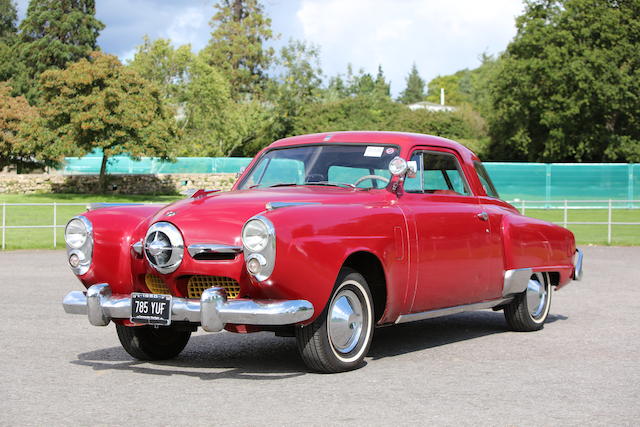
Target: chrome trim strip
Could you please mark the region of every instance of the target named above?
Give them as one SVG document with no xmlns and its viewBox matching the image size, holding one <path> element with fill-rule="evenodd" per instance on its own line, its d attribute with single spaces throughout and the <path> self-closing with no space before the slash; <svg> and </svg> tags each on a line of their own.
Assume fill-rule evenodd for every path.
<svg viewBox="0 0 640 427">
<path fill-rule="evenodd" d="M 172 297 L 171 320 L 199 323 L 205 331 L 212 332 L 221 331 L 227 323 L 246 325 L 285 325 L 294 324 L 307 320 L 313 316 L 315 307 L 307 300 L 262 300 L 236 299 L 228 301 L 224 288 L 209 288 L 204 291 L 200 300 Z M 79 291 L 70 292 L 63 298 L 63 307 L 66 313 L 87 315 L 91 324 L 97 326 L 105 326 L 113 319 L 129 319 L 131 315 L 131 298 L 127 296 L 113 296 L 107 283 L 92 285 L 86 293 Z"/>
<path fill-rule="evenodd" d="M 503 291 L 502 293 L 503 297 L 511 296 L 525 291 L 527 288 L 529 280 L 532 276 L 533 272 L 531 268 L 523 268 L 521 269 L 517 269 L 509 270 L 505 271 L 504 276 Z"/>
<path fill-rule="evenodd" d="M 574 270 L 573 279 L 577 281 L 578 281 L 582 280 L 583 274 L 583 251 L 579 249 L 576 249 L 576 252 L 574 264 Z"/>
<path fill-rule="evenodd" d="M 500 299 L 477 303 L 457 306 L 440 309 L 402 315 L 399 316 L 395 322 L 397 324 L 433 318 L 465 312 L 492 308 L 507 302 L 511 301 L 511 298 L 504 298 Z"/>
<path fill-rule="evenodd" d="M 288 207 L 306 205 L 314 205 L 319 204 L 321 203 L 313 202 L 267 202 L 265 206 L 266 209 L 271 211 L 272 210 Z"/>
<path fill-rule="evenodd" d="M 243 248 L 241 246 L 237 246 L 218 244 L 209 244 L 202 243 L 198 244 L 193 244 L 188 246 L 188 250 L 189 254 L 193 257 L 200 254 L 212 253 L 227 254 L 236 254 L 242 252 Z"/>
</svg>

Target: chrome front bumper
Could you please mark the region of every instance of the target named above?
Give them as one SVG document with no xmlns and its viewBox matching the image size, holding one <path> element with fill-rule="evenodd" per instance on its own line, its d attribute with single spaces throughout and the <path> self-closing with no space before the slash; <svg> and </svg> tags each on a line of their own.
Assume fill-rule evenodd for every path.
<svg viewBox="0 0 640 427">
<path fill-rule="evenodd" d="M 212 332 L 222 331 L 227 323 L 245 325 L 285 325 L 298 323 L 311 318 L 314 312 L 313 304 L 305 300 L 260 300 L 238 299 L 228 301 L 225 290 L 221 288 L 209 288 L 203 292 L 200 300 L 172 297 L 171 320 L 199 323 L 205 331 Z M 127 296 L 113 296 L 109 284 L 97 284 L 90 287 L 86 292 L 76 291 L 71 292 L 63 298 L 63 306 L 66 313 L 87 315 L 91 324 L 97 326 L 107 326 L 111 319 L 129 319 L 131 315 L 131 299 Z"/>
<path fill-rule="evenodd" d="M 582 280 L 583 272 L 583 254 L 582 250 L 576 248 L 576 252 L 574 260 L 574 272 L 573 279 L 577 281 L 578 281 Z"/>
</svg>

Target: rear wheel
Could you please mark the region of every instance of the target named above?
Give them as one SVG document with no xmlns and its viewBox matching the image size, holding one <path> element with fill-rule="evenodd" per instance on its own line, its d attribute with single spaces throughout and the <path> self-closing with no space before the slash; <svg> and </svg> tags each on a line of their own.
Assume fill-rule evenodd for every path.
<svg viewBox="0 0 640 427">
<path fill-rule="evenodd" d="M 132 356 L 137 359 L 144 360 L 160 360 L 173 358 L 179 354 L 185 347 L 191 335 L 191 331 L 177 328 L 173 326 L 165 327 L 141 326 L 130 327 L 116 324 L 117 335 L 124 349 Z"/>
<path fill-rule="evenodd" d="M 535 273 L 530 278 L 528 284 L 527 289 L 516 297 L 510 304 L 505 307 L 504 312 L 506 320 L 512 330 L 524 332 L 542 329 L 548 315 L 550 307 L 552 292 L 552 287 L 548 273 Z"/>
<path fill-rule="evenodd" d="M 330 300 L 322 314 L 311 324 L 296 330 L 296 335 L 299 352 L 307 366 L 316 371 L 326 373 L 340 372 L 355 369 L 361 365 L 369 349 L 373 337 L 374 318 L 373 301 L 366 281 L 362 275 L 354 270 L 347 268 L 343 268 L 338 277 L 337 284 Z"/>
</svg>

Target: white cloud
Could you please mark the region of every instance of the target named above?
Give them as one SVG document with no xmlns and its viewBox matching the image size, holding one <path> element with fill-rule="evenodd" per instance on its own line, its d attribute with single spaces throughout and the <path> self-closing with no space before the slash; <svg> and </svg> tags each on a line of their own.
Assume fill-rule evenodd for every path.
<svg viewBox="0 0 640 427">
<path fill-rule="evenodd" d="M 169 24 L 167 29 L 164 32 L 163 37 L 171 39 L 176 46 L 186 44 L 191 44 L 193 49 L 197 51 L 205 46 L 209 37 L 208 24 L 209 17 L 204 14 L 201 8 L 195 7 L 189 7 L 177 14 Z"/>
<path fill-rule="evenodd" d="M 479 64 L 478 57 L 483 51 L 494 54 L 503 50 L 515 33 L 514 18 L 522 12 L 523 6 L 521 0 L 494 0 L 490 1 L 464 0 L 435 1 L 430 0 L 302 0 L 296 15 L 301 24 L 304 39 L 321 46 L 323 68 L 327 74 L 344 73 L 347 63 L 352 63 L 356 69 L 362 67 L 367 71 L 374 73 L 378 64 L 382 65 L 388 78 L 392 79 L 392 91 L 397 94 L 404 86 L 404 81 L 412 63 L 416 63 L 421 74 L 427 81 L 439 74 L 448 74 L 464 68 L 473 68 Z"/>
</svg>

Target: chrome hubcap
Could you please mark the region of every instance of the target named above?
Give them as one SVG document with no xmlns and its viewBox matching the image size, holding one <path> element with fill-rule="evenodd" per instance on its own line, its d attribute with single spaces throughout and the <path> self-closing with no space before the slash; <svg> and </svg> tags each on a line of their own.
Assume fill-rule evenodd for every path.
<svg viewBox="0 0 640 427">
<path fill-rule="evenodd" d="M 544 280 L 539 274 L 535 274 L 537 280 L 531 279 L 529 280 L 526 293 L 527 305 L 529 313 L 533 319 L 538 320 L 544 315 L 548 295 Z"/>
<path fill-rule="evenodd" d="M 329 336 L 334 348 L 339 352 L 345 354 L 353 350 L 356 346 L 362 333 L 363 325 L 363 307 L 357 295 L 352 290 L 344 290 L 339 292 L 334 299 L 330 308 L 329 315 Z"/>
</svg>

